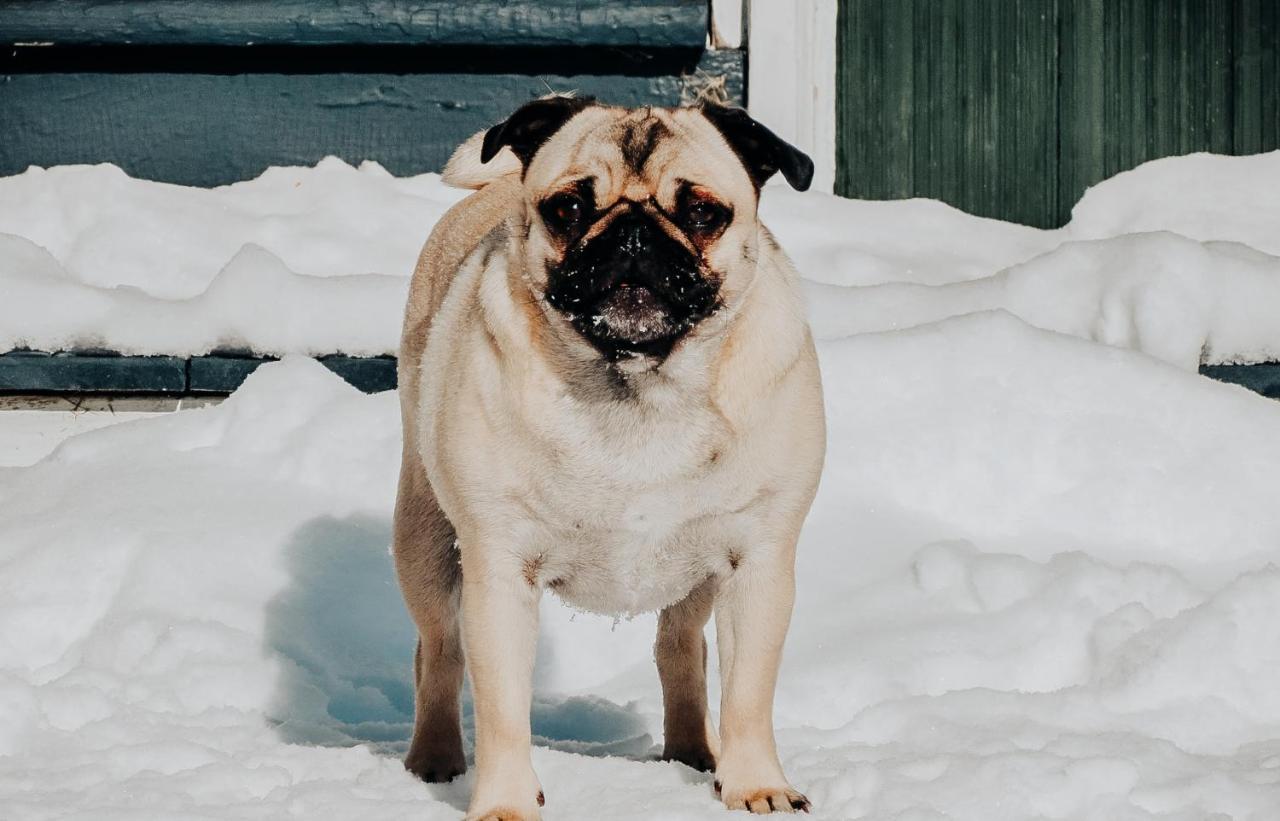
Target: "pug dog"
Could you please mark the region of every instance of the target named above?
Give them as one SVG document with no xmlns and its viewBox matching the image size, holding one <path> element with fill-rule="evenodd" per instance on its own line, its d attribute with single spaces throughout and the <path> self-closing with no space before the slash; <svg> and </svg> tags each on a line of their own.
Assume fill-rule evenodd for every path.
<svg viewBox="0 0 1280 821">
<path fill-rule="evenodd" d="M 447 781 L 466 770 L 458 700 L 466 664 L 474 701 L 476 775 L 467 820 L 537 820 L 545 798 L 530 759 L 531 684 L 541 595 L 548 589 L 574 607 L 615 615 L 659 611 L 655 654 L 664 700 L 664 758 L 713 772 L 715 788 L 726 807 L 758 813 L 808 811 L 809 801 L 788 782 L 777 755 L 772 725 L 774 689 L 793 604 L 795 544 L 821 475 L 826 436 L 819 370 L 795 270 L 757 215 L 761 186 L 777 172 L 800 191 L 811 183 L 812 161 L 739 109 L 716 106 L 629 109 L 578 98 L 554 97 L 531 102 L 460 148 L 444 175 L 453 184 L 478 189 L 441 218 L 427 242 L 412 280 L 398 364 L 405 441 L 392 545 L 398 577 L 420 637 L 415 658 L 415 727 L 405 766 L 427 782 Z M 704 626 L 714 611 L 722 687 L 718 734 L 708 715 Z"/>
</svg>

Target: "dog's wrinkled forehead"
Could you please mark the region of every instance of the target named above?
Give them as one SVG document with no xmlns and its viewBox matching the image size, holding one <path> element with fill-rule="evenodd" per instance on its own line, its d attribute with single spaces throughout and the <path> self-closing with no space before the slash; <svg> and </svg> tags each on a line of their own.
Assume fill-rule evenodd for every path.
<svg viewBox="0 0 1280 821">
<path fill-rule="evenodd" d="M 748 201 L 756 196 L 752 181 L 743 164 L 715 127 L 696 110 L 652 108 L 627 109 L 593 106 L 581 111 L 547 139 L 530 161 L 525 174 L 526 186 L 536 194 L 552 193 L 583 179 L 591 179 L 596 200 L 602 204 L 624 198 L 637 201 L 653 199 L 665 205 L 676 198 L 680 185 L 693 184 L 714 191 L 727 202 Z"/>
<path fill-rule="evenodd" d="M 609 197 L 642 195 L 647 186 L 648 196 L 661 202 L 679 185 L 699 185 L 713 190 L 730 203 L 750 197 L 753 202 L 766 181 L 779 172 L 794 189 L 807 190 L 815 170 L 811 159 L 740 109 L 710 104 L 684 108 L 655 108 L 629 109 L 599 105 L 589 98 L 553 96 L 528 103 L 484 133 L 479 160 L 486 164 L 506 147 L 519 160 L 527 188 L 546 194 L 561 186 L 590 177 L 596 193 Z"/>
</svg>

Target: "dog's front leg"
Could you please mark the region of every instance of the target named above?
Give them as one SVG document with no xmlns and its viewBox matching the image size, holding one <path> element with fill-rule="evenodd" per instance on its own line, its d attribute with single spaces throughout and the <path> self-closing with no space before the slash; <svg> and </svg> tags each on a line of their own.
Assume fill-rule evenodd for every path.
<svg viewBox="0 0 1280 821">
<path fill-rule="evenodd" d="M 756 813 L 808 811 L 808 800 L 789 785 L 778 759 L 772 725 L 773 699 L 781 655 L 794 601 L 794 541 L 784 547 L 761 546 L 744 557 L 722 585 L 716 598 L 715 613 L 722 688 L 720 729 L 721 751 L 716 770 L 716 785 L 727 808 L 746 809 Z"/>
<path fill-rule="evenodd" d="M 479 555 L 464 542 L 462 600 L 464 645 L 474 701 L 476 781 L 466 821 L 533 821 L 538 818 L 543 796 L 530 759 L 531 736 L 530 721 L 532 678 L 538 627 L 538 610 L 541 588 L 527 579 L 519 559 L 500 545 L 481 542 Z"/>
</svg>

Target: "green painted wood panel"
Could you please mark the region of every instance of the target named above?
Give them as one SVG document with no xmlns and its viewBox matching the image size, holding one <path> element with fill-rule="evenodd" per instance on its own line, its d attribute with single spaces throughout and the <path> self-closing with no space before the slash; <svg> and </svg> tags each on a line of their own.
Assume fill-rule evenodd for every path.
<svg viewBox="0 0 1280 821">
<path fill-rule="evenodd" d="M 1071 0 L 1061 5 L 1063 56 L 1060 96 L 1061 135 L 1059 221 L 1064 221 L 1088 186 L 1154 158 L 1203 151 L 1233 154 L 1233 54 L 1234 4 L 1193 0 Z"/>
<path fill-rule="evenodd" d="M 1241 155 L 1280 148 L 1280 3 L 1275 0 L 839 0 L 836 192 L 849 196 L 875 198 L 925 196 L 941 199 L 972 213 L 1044 227 L 1062 226 L 1087 187 L 1150 159 L 1199 151 Z"/>
<path fill-rule="evenodd" d="M 420 0 L 106 0 L 6 0 L 0 4 L 0 43 L 38 42 L 59 45 L 281 45 L 380 44 L 482 45 L 703 47 L 708 27 L 709 8 L 705 0 Z"/>
<path fill-rule="evenodd" d="M 329 154 L 355 163 L 372 158 L 399 175 L 440 170 L 457 145 L 472 134 L 504 118 L 519 105 L 553 90 L 574 91 L 620 105 L 677 105 L 708 81 L 722 79 L 730 99 L 742 102 L 743 57 L 740 51 L 706 52 L 700 62 L 685 65 L 686 74 L 542 76 L 511 74 L 332 74 L 24 73 L 0 78 L 0 175 L 18 173 L 32 165 L 114 162 L 136 177 L 207 187 L 254 177 L 271 165 L 312 164 Z"/>
<path fill-rule="evenodd" d="M 1280 3 L 1275 0 L 1235 0 L 1232 43 L 1233 73 L 1233 151 L 1238 154 L 1256 153 L 1280 147 Z"/>
<path fill-rule="evenodd" d="M 842 0 L 839 7 L 837 193 L 870 199 L 921 196 L 941 199 L 971 212 L 1042 225 L 1053 220 L 1057 201 L 1053 170 L 1056 162 L 1056 116 L 1053 100 L 1057 69 L 1056 24 L 1052 3 L 999 0 Z"/>
</svg>

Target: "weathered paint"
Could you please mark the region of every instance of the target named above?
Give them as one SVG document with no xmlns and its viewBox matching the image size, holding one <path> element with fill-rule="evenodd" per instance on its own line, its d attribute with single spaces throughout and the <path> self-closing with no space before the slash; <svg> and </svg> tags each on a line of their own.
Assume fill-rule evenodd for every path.
<svg viewBox="0 0 1280 821">
<path fill-rule="evenodd" d="M 1044 227 L 1062 226 L 1085 188 L 1151 158 L 1199 151 L 1242 154 L 1280 148 L 1280 5 L 1273 0 L 1236 0 L 1232 3 L 1195 0 L 1040 0 L 1025 2 L 998 0 L 840 0 L 838 28 L 837 193 L 865 198 L 935 197 L 973 213 Z"/>
<path fill-rule="evenodd" d="M 227 2 L 223 0 L 57 0 L 7 0 L 0 11 L 0 43 L 49 43 L 57 45 L 266 45 L 390 44 L 482 45 L 702 47 L 709 28 L 709 9 L 705 0 L 410 0 L 274 0 L 270 2 Z"/>
<path fill-rule="evenodd" d="M 701 86 L 722 77 L 730 100 L 742 102 L 743 56 L 735 52 L 708 52 L 682 76 L 589 75 L 545 76 L 470 74 L 313 74 L 43 73 L 13 74 L 0 78 L 0 115 L 4 137 L 0 142 L 0 175 L 17 173 L 32 165 L 113 162 L 137 177 L 193 185 L 212 186 L 254 177 L 271 165 L 309 165 L 330 154 L 354 163 L 375 159 L 398 176 L 440 170 L 455 147 L 471 134 L 501 120 L 520 104 L 553 90 L 595 95 L 605 102 L 626 105 L 674 105 L 692 97 Z"/>
</svg>

